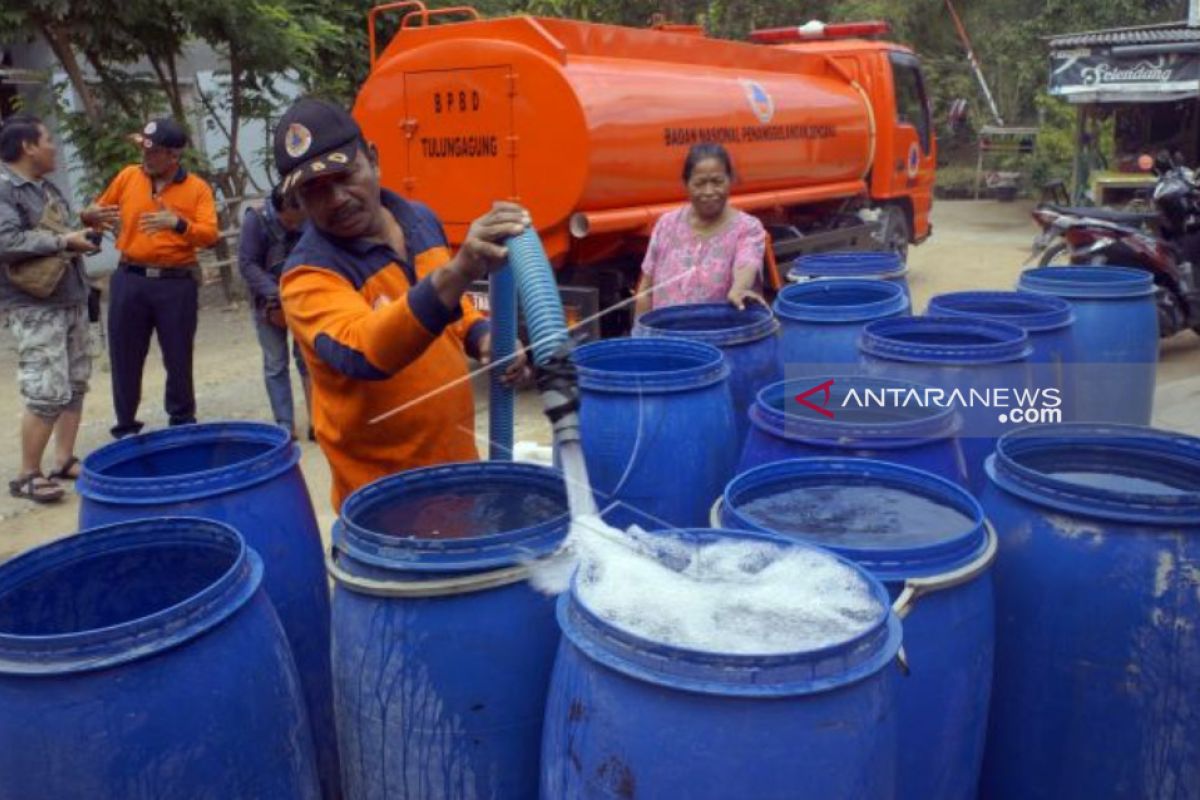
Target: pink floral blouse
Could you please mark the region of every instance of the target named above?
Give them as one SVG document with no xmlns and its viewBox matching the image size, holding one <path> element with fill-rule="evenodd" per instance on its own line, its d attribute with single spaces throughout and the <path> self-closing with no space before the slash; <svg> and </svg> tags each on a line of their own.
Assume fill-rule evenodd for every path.
<svg viewBox="0 0 1200 800">
<path fill-rule="evenodd" d="M 642 272 L 653 281 L 652 307 L 657 308 L 671 305 L 725 301 L 732 286 L 735 268 L 761 271 L 766 239 L 765 231 L 758 218 L 736 209 L 733 218 L 717 232 L 703 236 L 697 234 L 689 224 L 690 204 L 661 216 L 655 226 L 642 266 Z M 755 289 L 760 282 L 756 277 Z"/>
</svg>

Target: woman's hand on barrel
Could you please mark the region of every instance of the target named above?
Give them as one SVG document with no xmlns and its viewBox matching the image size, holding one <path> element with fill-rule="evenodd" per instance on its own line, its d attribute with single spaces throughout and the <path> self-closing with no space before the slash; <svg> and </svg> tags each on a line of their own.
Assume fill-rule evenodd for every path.
<svg viewBox="0 0 1200 800">
<path fill-rule="evenodd" d="M 511 202 L 497 201 L 486 214 L 472 222 L 456 258 L 461 261 L 461 267 L 472 281 L 486 277 L 488 272 L 503 264 L 507 256 L 507 248 L 503 243 L 509 238 L 520 234 L 532 224 L 529 212 L 521 206 Z"/>
<path fill-rule="evenodd" d="M 740 311 L 745 310 L 747 302 L 752 301 L 766 307 L 768 304 L 761 294 L 751 289 L 741 288 L 736 286 L 729 291 L 727 297 L 728 301 L 736 308 Z"/>
</svg>

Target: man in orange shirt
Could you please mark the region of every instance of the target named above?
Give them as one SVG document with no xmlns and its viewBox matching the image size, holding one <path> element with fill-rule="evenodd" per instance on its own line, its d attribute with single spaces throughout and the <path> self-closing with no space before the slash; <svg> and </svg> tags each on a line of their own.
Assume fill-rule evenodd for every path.
<svg viewBox="0 0 1200 800">
<path fill-rule="evenodd" d="M 124 168 L 85 213 L 118 231 L 117 246 L 122 258 L 111 282 L 108 331 L 116 425 L 111 429 L 114 438 L 138 432 L 144 425 L 135 418 L 140 404 L 143 371 L 152 333 L 156 332 L 167 375 L 164 405 L 171 425 L 195 423 L 196 411 L 192 373 L 193 346 L 197 326 L 199 278 L 196 249 L 212 246 L 219 238 L 213 191 L 204 180 L 185 171 L 180 162 L 188 137 L 182 126 L 170 118 L 149 122 L 142 132 L 143 162 Z"/>
<path fill-rule="evenodd" d="M 335 510 L 352 490 L 378 478 L 414 467 L 478 458 L 474 437 L 474 408 L 465 355 L 491 360 L 491 338 L 488 324 L 463 295 L 469 284 L 505 262 L 506 248 L 500 243 L 530 225 L 528 212 L 512 203 L 496 203 L 491 211 L 473 223 L 459 251 L 452 255 L 442 226 L 430 209 L 382 188 L 374 148 L 366 142 L 353 118 L 342 108 L 308 98 L 295 103 L 282 118 L 274 136 L 274 153 L 283 191 L 298 198 L 310 221 L 286 264 L 280 284 L 282 307 L 311 373 L 315 434 L 331 466 Z M 527 369 L 520 358 L 505 371 L 510 382 Z"/>
</svg>

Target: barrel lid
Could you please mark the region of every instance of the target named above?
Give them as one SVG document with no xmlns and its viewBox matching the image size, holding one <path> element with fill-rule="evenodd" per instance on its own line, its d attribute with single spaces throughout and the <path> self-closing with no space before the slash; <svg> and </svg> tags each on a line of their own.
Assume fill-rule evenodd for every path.
<svg viewBox="0 0 1200 800">
<path fill-rule="evenodd" d="M 634 337 L 660 336 L 681 338 L 721 347 L 751 344 L 773 335 L 780 326 L 769 308 L 750 301 L 742 311 L 725 302 L 673 305 L 653 310 L 638 318 L 632 332 Z"/>
<path fill-rule="evenodd" d="M 927 310 L 928 314 L 936 316 L 959 316 L 990 319 L 1015 325 L 1031 333 L 1048 332 L 1066 327 L 1073 323 L 1074 315 L 1071 305 L 1065 300 L 1054 295 L 1023 291 L 964 291 L 938 295 L 931 298 Z"/>
<path fill-rule="evenodd" d="M 858 574 L 878 604 L 881 613 L 858 634 L 824 648 L 804 652 L 764 655 L 714 653 L 669 645 L 633 634 L 598 617 L 581 598 L 576 586 L 559 598 L 556 615 L 565 637 L 589 658 L 630 677 L 674 689 L 719 696 L 762 697 L 795 696 L 827 691 L 866 679 L 883 669 L 899 651 L 901 630 L 886 589 L 872 575 L 854 563 L 816 547 L 763 532 L 710 529 L 689 529 L 654 532 L 665 539 L 701 544 L 724 540 L 752 540 L 777 545 L 781 551 L 798 548 L 820 553 L 822 557 L 837 561 Z"/>
<path fill-rule="evenodd" d="M 999 438 L 995 454 L 985 463 L 988 476 L 997 487 L 1034 503 L 1083 517 L 1160 525 L 1200 525 L 1200 438 L 1145 427 L 1107 424 L 1065 423 L 1018 429 Z"/>
<path fill-rule="evenodd" d="M 774 307 L 776 314 L 781 318 L 803 322 L 817 322 L 840 323 L 866 321 L 903 314 L 908 310 L 910 302 L 902 287 L 895 283 L 886 281 L 844 278 L 833 278 L 826 280 L 790 284 L 782 289 L 776 299 Z"/>
<path fill-rule="evenodd" d="M 879 579 L 889 581 L 943 574 L 973 562 L 987 546 L 983 512 L 977 501 L 962 488 L 931 473 L 893 463 L 861 458 L 802 458 L 768 463 L 744 472 L 729 483 L 723 497 L 722 518 L 727 524 L 742 529 L 765 531 L 825 547 L 869 569 Z"/>
<path fill-rule="evenodd" d="M 1155 290 L 1152 276 L 1143 270 L 1117 266 L 1065 266 L 1035 268 L 1022 271 L 1017 288 L 1027 291 L 1051 294 L 1070 299 L 1116 299 L 1139 298 L 1154 294 Z"/>
<path fill-rule="evenodd" d="M 549 555 L 559 547 L 568 530 L 566 490 L 560 473 L 545 466 L 513 462 L 491 461 L 441 465 L 414 469 L 383 478 L 356 490 L 344 501 L 334 533 L 334 546 L 351 560 L 386 577 L 400 573 L 463 573 L 511 566 Z M 465 525 L 468 521 L 487 530 L 483 535 L 461 535 L 461 530 L 440 538 L 425 536 L 431 524 Z"/>
<path fill-rule="evenodd" d="M 924 316 L 920 317 L 895 317 L 866 323 L 860 338 L 860 350 L 867 355 L 886 360 L 954 365 L 979 365 L 1023 361 L 1031 355 L 1032 347 L 1025 331 L 1015 325 L 990 320 L 948 316 Z"/>
</svg>

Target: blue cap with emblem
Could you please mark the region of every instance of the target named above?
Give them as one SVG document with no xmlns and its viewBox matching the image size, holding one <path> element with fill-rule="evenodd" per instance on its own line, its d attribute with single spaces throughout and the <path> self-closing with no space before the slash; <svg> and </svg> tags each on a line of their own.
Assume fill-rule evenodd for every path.
<svg viewBox="0 0 1200 800">
<path fill-rule="evenodd" d="M 319 175 L 348 171 L 353 164 L 362 134 L 358 125 L 346 110 L 328 102 L 311 98 L 304 98 L 294 103 L 284 114 L 274 132 L 274 160 L 281 179 L 280 187 L 285 195 L 306 181 Z"/>
</svg>

